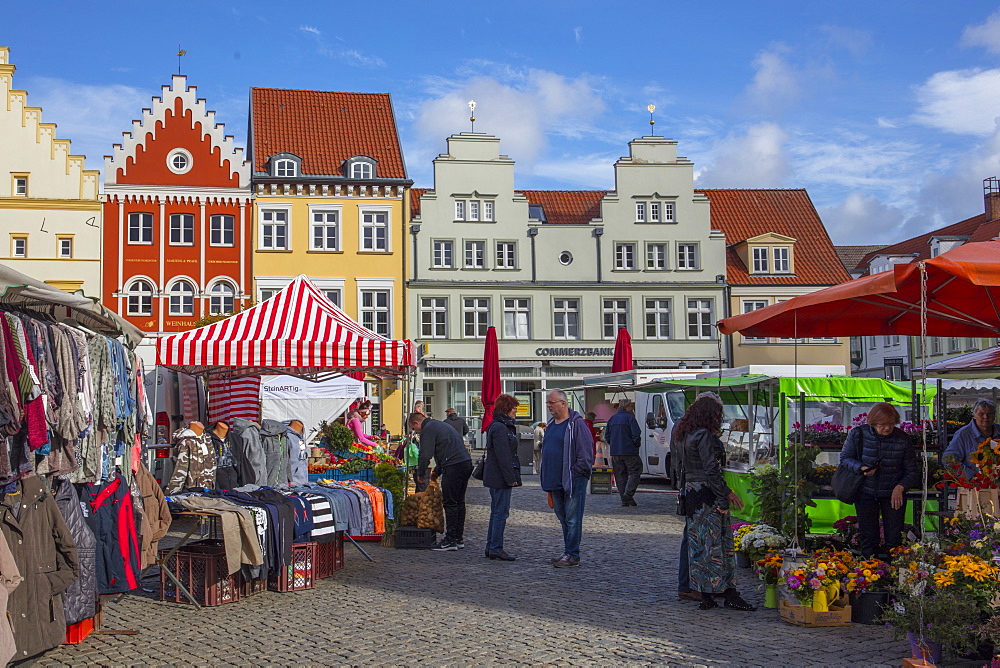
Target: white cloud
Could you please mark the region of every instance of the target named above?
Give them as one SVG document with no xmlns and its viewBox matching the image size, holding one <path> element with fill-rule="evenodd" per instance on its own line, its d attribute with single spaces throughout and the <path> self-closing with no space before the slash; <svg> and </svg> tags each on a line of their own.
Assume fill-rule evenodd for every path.
<svg viewBox="0 0 1000 668">
<path fill-rule="evenodd" d="M 305 33 L 315 42 L 316 54 L 344 62 L 350 65 L 367 68 L 378 68 L 385 67 L 386 63 L 382 58 L 365 54 L 356 49 L 338 44 L 331 46 L 323 36 L 321 30 L 312 26 L 304 25 L 299 28 L 300 32 Z M 341 37 L 335 37 L 336 42 L 346 43 Z"/>
<path fill-rule="evenodd" d="M 467 101 L 477 100 L 476 130 L 501 137 L 501 151 L 519 162 L 519 170 L 531 171 L 535 160 L 545 152 L 548 135 L 579 138 L 594 132 L 591 123 L 605 110 L 605 104 L 590 78 L 584 75 L 573 80 L 549 71 L 531 69 L 526 71 L 502 70 L 499 76 L 478 75 L 457 82 L 435 77 L 427 82 L 434 97 L 418 104 L 413 127 L 421 144 L 437 146 L 449 135 L 469 129 Z"/>
<path fill-rule="evenodd" d="M 917 89 L 917 96 L 920 106 L 914 117 L 919 122 L 948 132 L 986 136 L 993 132 L 996 119 L 1000 113 L 1000 69 L 983 70 L 976 68 L 966 70 L 948 71 L 936 73 Z"/>
<path fill-rule="evenodd" d="M 578 26 L 573 29 L 575 41 L 578 45 L 582 44 L 583 38 L 583 28 L 580 26 Z"/>
<path fill-rule="evenodd" d="M 851 189 L 873 191 L 892 196 L 912 195 L 913 184 L 908 181 L 926 165 L 918 159 L 922 148 L 919 144 L 902 141 L 879 142 L 860 134 L 830 129 L 825 136 L 798 135 L 788 147 L 793 159 L 796 179 L 807 183 Z"/>
<path fill-rule="evenodd" d="M 878 127 L 886 129 L 894 129 L 898 127 L 896 123 L 890 120 L 883 117 L 879 117 L 876 119 Z"/>
<path fill-rule="evenodd" d="M 859 245 L 895 243 L 903 238 L 899 236 L 899 229 L 906 216 L 901 209 L 883 203 L 876 196 L 855 191 L 848 194 L 844 200 L 836 205 L 817 209 L 835 245 Z"/>
<path fill-rule="evenodd" d="M 788 50 L 780 45 L 769 50 L 759 53 L 753 62 L 756 73 L 745 94 L 748 101 L 753 107 L 761 111 L 770 113 L 779 112 L 798 101 L 801 95 L 801 88 L 798 75 L 785 59 L 783 54 Z"/>
<path fill-rule="evenodd" d="M 983 24 L 974 26 L 968 26 L 963 33 L 961 40 L 962 46 L 979 46 L 984 48 L 989 52 L 996 54 L 1000 54 L 1000 10 L 989 16 Z"/>
<path fill-rule="evenodd" d="M 543 186 L 558 189 L 569 186 L 584 189 L 611 190 L 614 186 L 614 175 L 613 166 L 619 155 L 610 153 L 597 153 L 585 155 L 563 155 L 544 160 L 538 162 L 531 176 L 541 179 L 550 179 L 557 184 L 568 184 L 562 185 Z M 542 189 L 542 187 L 527 184 L 517 186 L 527 189 Z"/>
<path fill-rule="evenodd" d="M 870 49 L 874 42 L 873 36 L 870 31 L 834 25 L 826 25 L 819 29 L 825 33 L 830 44 L 848 51 L 853 57 L 861 57 Z"/>
<path fill-rule="evenodd" d="M 304 32 L 310 33 L 318 36 L 321 35 L 321 31 L 316 28 L 311 26 L 303 25 L 299 29 Z"/>
<path fill-rule="evenodd" d="M 776 123 L 765 122 L 751 126 L 742 134 L 730 135 L 714 143 L 710 163 L 698 173 L 698 187 L 752 188 L 781 187 L 790 173 L 790 163 L 787 148 L 789 134 Z"/>
<path fill-rule="evenodd" d="M 112 152 L 112 144 L 122 142 L 122 132 L 132 130 L 131 120 L 139 117 L 142 108 L 150 106 L 152 92 L 121 85 L 85 85 L 54 78 L 32 77 L 25 81 L 29 94 L 29 104 L 43 108 L 43 121 L 57 123 L 57 137 L 72 140 L 71 150 L 75 154 L 86 154 L 88 169 L 103 169 L 103 156 Z"/>
</svg>

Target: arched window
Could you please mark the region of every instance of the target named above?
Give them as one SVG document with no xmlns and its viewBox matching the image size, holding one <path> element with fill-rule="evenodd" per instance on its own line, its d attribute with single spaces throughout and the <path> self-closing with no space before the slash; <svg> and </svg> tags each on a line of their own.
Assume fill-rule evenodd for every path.
<svg viewBox="0 0 1000 668">
<path fill-rule="evenodd" d="M 219 315 L 232 314 L 234 310 L 236 292 L 232 285 L 225 281 L 218 281 L 209 289 L 210 297 L 210 307 L 209 311 L 210 315 Z"/>
<path fill-rule="evenodd" d="M 148 280 L 140 279 L 130 283 L 126 289 L 127 301 L 127 315 L 134 316 L 147 316 L 152 315 L 153 286 Z"/>
<path fill-rule="evenodd" d="M 363 162 L 354 162 L 351 167 L 351 179 L 369 179 L 373 177 L 373 166 L 371 163 Z"/>
<path fill-rule="evenodd" d="M 276 160 L 275 167 L 275 176 L 280 177 L 296 177 L 296 168 L 297 166 L 295 161 L 287 159 Z"/>
<path fill-rule="evenodd" d="M 169 288 L 169 315 L 190 316 L 194 315 L 194 302 L 195 290 L 193 285 L 188 280 L 178 280 Z"/>
</svg>

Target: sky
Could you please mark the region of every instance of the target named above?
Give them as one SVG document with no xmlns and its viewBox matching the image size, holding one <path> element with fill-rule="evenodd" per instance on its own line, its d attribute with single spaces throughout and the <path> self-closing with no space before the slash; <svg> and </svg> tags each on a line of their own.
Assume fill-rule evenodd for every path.
<svg viewBox="0 0 1000 668">
<path fill-rule="evenodd" d="M 982 180 L 1000 173 L 1000 2 L 800 1 L 631 2 L 507 1 L 494 3 L 444 2 L 272 2 L 72 3 L 41 0 L 7 7 L 0 28 L 0 45 L 10 46 L 16 87 L 28 91 L 30 100 L 95 170 L 178 67 L 178 42 L 187 53 L 180 61 L 182 71 L 240 145 L 245 145 L 250 86 L 391 93 L 409 176 L 419 188 L 433 186 L 432 159 L 445 150 L 447 135 L 470 130 L 468 100 L 477 100 L 475 130 L 501 137 L 501 150 L 516 161 L 516 187 L 527 189 L 614 189 L 614 160 L 628 152 L 627 141 L 650 133 L 648 104 L 656 104 L 654 133 L 678 140 L 678 153 L 694 161 L 696 188 L 806 188 L 836 244 L 892 243 L 983 212 Z"/>
</svg>

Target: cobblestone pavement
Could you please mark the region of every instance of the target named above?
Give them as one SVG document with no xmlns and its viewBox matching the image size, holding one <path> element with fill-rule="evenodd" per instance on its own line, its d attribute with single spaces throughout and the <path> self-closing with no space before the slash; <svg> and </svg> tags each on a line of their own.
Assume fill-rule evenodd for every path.
<svg viewBox="0 0 1000 668">
<path fill-rule="evenodd" d="M 700 612 L 696 603 L 676 598 L 676 557 L 683 523 L 674 513 L 674 495 L 655 485 L 644 485 L 637 497 L 638 507 L 622 508 L 617 495 L 588 495 L 580 568 L 553 569 L 548 560 L 561 552 L 561 533 L 534 476 L 526 476 L 526 486 L 515 490 L 505 547 L 519 559 L 511 563 L 485 560 L 483 553 L 489 505 L 488 491 L 474 483 L 469 492 L 469 513 L 463 552 L 439 552 L 389 549 L 373 543 L 364 544 L 376 561 L 370 564 L 348 543 L 345 568 L 308 591 L 283 594 L 269 592 L 229 605 L 197 611 L 188 606 L 133 594 L 105 608 L 105 628 L 139 629 L 139 635 L 92 635 L 81 645 L 59 647 L 37 658 L 32 665 L 186 665 L 537 664 L 574 665 L 658 664 L 691 665 L 897 665 L 910 649 L 879 626 L 808 629 L 783 624 L 773 609 L 748 613 L 720 609 Z M 748 570 L 739 570 L 740 589 L 749 600 L 762 604 L 756 580 Z"/>
</svg>

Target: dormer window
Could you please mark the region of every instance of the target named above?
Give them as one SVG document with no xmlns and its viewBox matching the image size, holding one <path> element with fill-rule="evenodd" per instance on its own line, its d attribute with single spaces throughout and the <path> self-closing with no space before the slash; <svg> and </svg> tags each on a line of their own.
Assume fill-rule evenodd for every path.
<svg viewBox="0 0 1000 668">
<path fill-rule="evenodd" d="M 288 153 L 282 153 L 270 157 L 270 164 L 271 176 L 278 178 L 297 178 L 301 173 L 300 164 L 301 160 L 298 156 Z"/>
<path fill-rule="evenodd" d="M 791 246 L 751 246 L 750 253 L 752 274 L 786 274 L 791 273 Z"/>
<path fill-rule="evenodd" d="M 346 162 L 345 173 L 348 178 L 354 180 L 370 180 L 376 177 L 376 160 L 367 156 L 356 156 L 351 158 Z"/>
<path fill-rule="evenodd" d="M 790 273 L 790 248 L 786 246 L 782 246 L 780 247 L 773 247 L 773 269 L 774 273 Z"/>
</svg>

